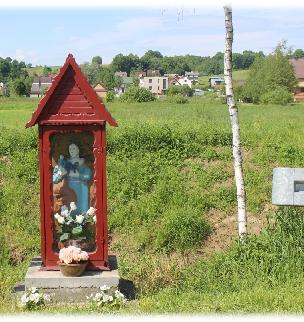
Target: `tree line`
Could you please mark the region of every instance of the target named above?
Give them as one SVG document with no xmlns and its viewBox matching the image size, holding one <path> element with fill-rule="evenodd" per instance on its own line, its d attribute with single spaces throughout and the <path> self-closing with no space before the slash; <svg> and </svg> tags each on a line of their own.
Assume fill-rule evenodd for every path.
<svg viewBox="0 0 304 322">
<path fill-rule="evenodd" d="M 6 87 L 7 94 L 20 96 L 21 95 L 29 95 L 31 87 L 32 82 L 32 78 L 30 78 L 25 68 L 27 67 L 24 61 L 20 61 L 20 62 L 16 60 L 9 57 L 5 58 L 0 58 L 0 82 L 4 83 Z"/>
<path fill-rule="evenodd" d="M 129 77 L 135 76 L 135 72 L 145 70 L 159 70 L 161 75 L 166 74 L 183 74 L 187 71 L 196 70 L 202 75 L 216 75 L 223 74 L 223 67 L 224 55 L 221 51 L 212 56 L 198 56 L 194 55 L 174 56 L 163 56 L 159 51 L 149 50 L 141 57 L 131 53 L 127 55 L 117 54 L 109 65 L 102 65 L 102 56 L 94 56 L 91 61 L 80 65 L 83 71 L 88 78 L 91 84 L 94 85 L 101 82 L 109 92 L 121 84 L 122 78 L 114 75 L 115 72 L 119 71 L 126 72 Z M 18 61 L 9 57 L 5 58 L 0 58 L 0 82 L 5 83 L 10 95 L 29 95 L 33 78 L 29 75 L 25 67 L 30 68 L 32 64 L 26 64 L 22 61 Z M 262 51 L 256 52 L 250 50 L 246 50 L 241 53 L 232 53 L 233 70 L 252 69 L 258 70 L 261 63 L 268 60 L 270 55 L 265 55 Z M 304 51 L 300 49 L 293 50 L 285 48 L 284 58 L 304 58 Z M 242 97 L 246 100 L 257 101 L 248 85 L 245 92 L 242 88 Z M 50 67 L 44 65 L 42 75 L 46 76 L 54 70 Z M 250 78 L 254 78 L 255 73 L 251 71 Z M 257 85 L 258 90 L 260 85 Z"/>
</svg>

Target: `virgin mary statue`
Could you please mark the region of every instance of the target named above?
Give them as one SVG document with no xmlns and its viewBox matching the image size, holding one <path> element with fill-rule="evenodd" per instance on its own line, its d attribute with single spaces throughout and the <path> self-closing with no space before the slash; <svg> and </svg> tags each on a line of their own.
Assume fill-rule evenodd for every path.
<svg viewBox="0 0 304 322">
<path fill-rule="evenodd" d="M 58 163 L 54 168 L 53 173 L 53 183 L 58 183 L 66 177 L 67 179 L 68 185 L 75 193 L 77 197 L 76 206 L 77 204 L 77 210 L 79 213 L 86 212 L 89 208 L 89 191 L 88 182 L 92 177 L 92 171 L 85 163 L 84 158 L 79 158 L 79 147 L 73 143 L 69 145 L 69 151 L 70 159 L 64 159 L 64 155 L 60 155 Z"/>
</svg>

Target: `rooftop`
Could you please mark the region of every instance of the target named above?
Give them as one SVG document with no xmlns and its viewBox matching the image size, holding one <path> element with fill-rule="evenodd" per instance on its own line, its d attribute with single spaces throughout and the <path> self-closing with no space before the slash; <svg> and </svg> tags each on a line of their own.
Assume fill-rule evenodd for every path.
<svg viewBox="0 0 304 322">
<path fill-rule="evenodd" d="M 289 63 L 292 65 L 293 65 L 295 73 L 296 78 L 304 78 L 304 58 L 295 59 L 293 58 L 294 59 L 289 59 Z"/>
</svg>

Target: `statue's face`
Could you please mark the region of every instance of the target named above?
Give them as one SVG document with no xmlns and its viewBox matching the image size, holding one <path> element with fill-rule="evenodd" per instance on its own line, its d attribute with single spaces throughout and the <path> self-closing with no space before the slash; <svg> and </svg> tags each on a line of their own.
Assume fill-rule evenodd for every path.
<svg viewBox="0 0 304 322">
<path fill-rule="evenodd" d="M 75 158 L 79 157 L 79 149 L 77 145 L 73 144 L 72 143 L 69 147 L 69 153 L 71 158 Z"/>
</svg>

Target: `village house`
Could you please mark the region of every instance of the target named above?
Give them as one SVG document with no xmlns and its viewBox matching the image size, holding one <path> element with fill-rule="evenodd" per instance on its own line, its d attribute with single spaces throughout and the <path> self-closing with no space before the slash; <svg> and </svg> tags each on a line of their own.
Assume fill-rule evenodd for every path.
<svg viewBox="0 0 304 322">
<path fill-rule="evenodd" d="M 43 96 L 48 89 L 49 89 L 54 79 L 55 79 L 56 75 L 53 75 L 53 77 L 49 76 L 34 77 L 32 84 L 30 93 L 30 97 L 39 97 Z"/>
<path fill-rule="evenodd" d="M 146 72 L 146 76 L 149 77 L 160 77 L 161 75 L 160 76 L 160 71 L 158 70 L 147 70 Z"/>
<path fill-rule="evenodd" d="M 103 85 L 99 83 L 100 84 L 97 84 L 94 88 L 94 89 L 98 96 L 102 98 L 106 98 L 107 94 L 107 90 L 106 89 Z"/>
<path fill-rule="evenodd" d="M 162 76 L 158 77 L 141 77 L 140 80 L 139 86 L 148 89 L 152 94 L 157 95 L 164 95 L 165 92 L 168 88 L 168 77 L 165 77 Z"/>
<path fill-rule="evenodd" d="M 289 62 L 294 68 L 295 75 L 298 81 L 298 83 L 295 89 L 294 94 L 294 101 L 304 101 L 304 58 L 301 58 L 297 59 L 289 59 Z"/>
<path fill-rule="evenodd" d="M 185 77 L 189 77 L 187 78 L 189 79 L 193 82 L 191 83 L 194 83 L 198 82 L 199 78 L 199 72 L 197 71 L 191 71 L 189 72 L 185 72 Z"/>
<path fill-rule="evenodd" d="M 122 82 L 120 86 L 114 88 L 114 93 L 115 91 L 116 96 L 119 96 L 123 94 L 128 88 L 129 87 L 133 84 L 133 78 L 131 77 L 123 77 L 122 80 Z"/>
<path fill-rule="evenodd" d="M 193 83 L 192 79 L 191 81 L 187 76 L 180 76 L 178 75 L 170 79 L 169 80 L 169 86 L 173 85 L 180 86 L 187 85 L 191 88 Z"/>
<path fill-rule="evenodd" d="M 7 96 L 7 89 L 4 83 L 2 82 L 0 82 L 0 96 Z"/>
<path fill-rule="evenodd" d="M 224 84 L 224 78 L 222 77 L 210 77 L 209 80 L 210 87 L 213 88 L 213 89 L 218 87 L 219 86 Z"/>
<path fill-rule="evenodd" d="M 115 71 L 114 76 L 118 76 L 123 78 L 126 77 L 127 77 L 127 72 L 126 72 L 118 71 L 120 72 L 116 72 Z"/>
</svg>

